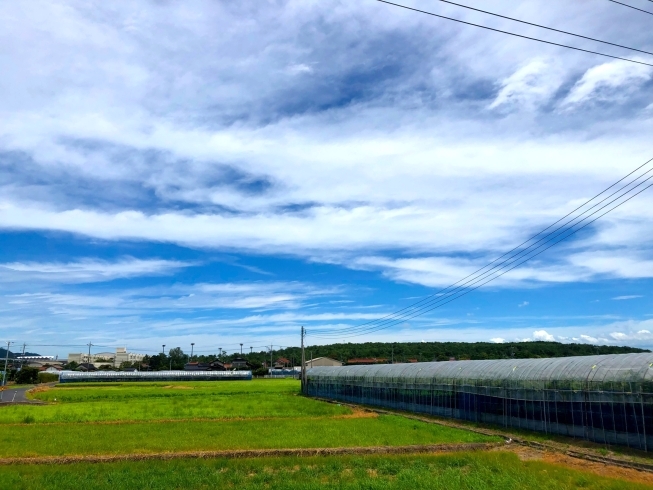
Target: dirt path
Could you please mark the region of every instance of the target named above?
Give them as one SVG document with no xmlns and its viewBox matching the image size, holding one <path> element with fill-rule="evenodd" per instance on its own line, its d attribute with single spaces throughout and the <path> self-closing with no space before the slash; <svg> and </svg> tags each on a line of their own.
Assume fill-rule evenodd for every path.
<svg viewBox="0 0 653 490">
<path fill-rule="evenodd" d="M 495 449 L 505 445 L 502 443 L 466 443 L 462 444 L 452 444 L 392 446 L 350 447 L 326 448 L 300 448 L 278 449 L 244 450 L 176 452 L 137 454 L 89 455 L 0 458 L 0 465 L 35 464 L 70 464 L 83 462 L 88 463 L 100 463 L 124 461 L 162 460 L 185 459 L 200 459 L 227 458 L 232 459 L 289 456 L 320 456 L 345 455 L 387 454 L 451 453 L 455 452 L 486 451 Z"/>
</svg>

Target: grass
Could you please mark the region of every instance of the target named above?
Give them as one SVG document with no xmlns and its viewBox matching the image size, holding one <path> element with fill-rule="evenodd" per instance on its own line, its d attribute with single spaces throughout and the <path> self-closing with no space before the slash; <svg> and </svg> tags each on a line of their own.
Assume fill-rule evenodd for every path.
<svg viewBox="0 0 653 490">
<path fill-rule="evenodd" d="M 24 466 L 0 467 L 0 480 L 5 488 L 20 489 L 46 488 L 51 489 L 89 488 L 96 490 L 191 488 L 195 489 L 236 488 L 243 490 L 266 488 L 271 490 L 282 489 L 387 489 L 416 490 L 427 489 L 466 490 L 492 488 L 506 490 L 517 489 L 542 490 L 557 489 L 636 490 L 650 487 L 641 484 L 611 479 L 554 465 L 533 461 L 523 462 L 511 453 L 494 452 L 490 453 L 464 453 L 434 456 L 355 456 L 310 458 L 272 458 L 233 460 L 193 460 L 126 462 L 103 464 L 79 464 L 59 466 Z"/>
<path fill-rule="evenodd" d="M 34 393 L 31 398 L 47 402 L 49 405 L 21 405 L 5 407 L 0 412 L 0 424 L 35 423 L 78 423 L 112 421 L 134 421 L 253 418 L 286 418 L 340 416 L 353 413 L 349 408 L 298 396 L 299 383 L 295 380 L 257 380 L 249 382 L 209 382 L 126 384 L 107 384 L 100 386 L 59 385 L 56 389 Z"/>
<path fill-rule="evenodd" d="M 157 423 L 75 424 L 50 425 L 24 424 L 12 426 L 2 430 L 0 449 L 0 457 L 27 457 L 56 455 L 120 454 L 214 450 L 378 446 L 394 446 L 424 444 L 482 442 L 499 442 L 501 438 L 484 436 L 472 432 L 409 420 L 398 416 L 382 416 L 371 418 L 334 418 L 330 417 L 260 420 L 188 421 Z"/>
<path fill-rule="evenodd" d="M 299 383 L 295 380 L 256 380 L 248 382 L 178 382 L 66 385 L 35 393 L 31 397 L 47 403 L 39 406 L 5 406 L 0 408 L 0 457 L 127 455 L 136 459 L 142 454 L 169 452 L 265 449 L 393 446 L 501 441 L 499 437 L 489 437 L 466 430 L 412 420 L 396 415 L 376 415 L 299 396 Z M 314 489 L 320 488 L 371 489 L 428 489 L 526 488 L 530 490 L 579 488 L 606 489 L 646 488 L 630 482 L 612 480 L 562 467 L 534 461 L 522 462 L 512 453 L 488 452 L 432 456 L 346 456 L 314 458 L 267 458 L 236 460 L 154 460 L 93 464 L 0 466 L 0 487 L 21 489 L 36 488 L 75 488 L 81 485 L 100 490 L 106 488 L 225 488 Z"/>
</svg>

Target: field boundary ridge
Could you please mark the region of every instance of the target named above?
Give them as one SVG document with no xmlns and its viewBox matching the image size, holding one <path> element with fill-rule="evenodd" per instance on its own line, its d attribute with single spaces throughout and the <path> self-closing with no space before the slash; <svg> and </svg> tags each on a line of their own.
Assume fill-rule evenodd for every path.
<svg viewBox="0 0 653 490">
<path fill-rule="evenodd" d="M 0 458 L 0 465 L 5 466 L 9 465 L 32 464 L 47 465 L 51 464 L 104 463 L 129 461 L 192 459 L 210 459 L 225 458 L 229 459 L 279 457 L 302 457 L 348 455 L 383 454 L 449 453 L 458 452 L 485 451 L 505 446 L 505 443 L 474 443 L 389 446 L 319 448 L 250 449 L 244 450 L 194 451 L 155 453 L 140 453 L 105 455 L 81 455 L 59 456 L 23 457 Z"/>
</svg>

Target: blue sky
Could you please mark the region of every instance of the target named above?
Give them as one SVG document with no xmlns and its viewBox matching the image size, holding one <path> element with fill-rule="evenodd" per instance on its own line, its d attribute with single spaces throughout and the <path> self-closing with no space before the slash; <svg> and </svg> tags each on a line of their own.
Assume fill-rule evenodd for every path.
<svg viewBox="0 0 653 490">
<path fill-rule="evenodd" d="M 4 2 L 0 7 L 0 71 L 0 336 L 41 353 L 63 355 L 92 340 L 99 351 L 125 345 L 132 351 L 155 352 L 164 344 L 206 353 L 267 345 L 298 345 L 300 325 L 308 327 L 308 343 L 324 342 L 310 333 L 318 329 L 341 329 L 383 316 L 460 279 L 554 221 L 653 156 L 653 68 L 511 38 L 369 1 L 275 1 L 253 2 Z M 445 307 L 373 335 L 344 340 L 506 341 L 539 339 L 653 347 L 653 192 L 649 191 L 527 265 Z M 471 1 L 469 5 L 652 51 L 653 33 L 648 16 L 609 2 L 509 1 Z M 470 21 L 596 50 L 597 45 L 425 0 L 406 4 Z M 604 45 L 598 49 L 619 56 L 630 54 Z"/>
</svg>

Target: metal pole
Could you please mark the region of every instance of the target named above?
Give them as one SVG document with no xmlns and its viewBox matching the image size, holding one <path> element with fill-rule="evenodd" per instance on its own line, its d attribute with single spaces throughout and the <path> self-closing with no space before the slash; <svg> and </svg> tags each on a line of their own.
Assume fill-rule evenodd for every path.
<svg viewBox="0 0 653 490">
<path fill-rule="evenodd" d="M 8 359 L 9 349 L 11 342 L 7 340 L 7 345 L 4 370 L 3 374 L 2 385 L 2 386 L 6 386 L 7 380 L 7 373 Z"/>
<path fill-rule="evenodd" d="M 90 352 L 91 350 L 91 346 L 93 345 L 89 340 L 88 349 L 88 354 L 87 363 L 89 366 L 90 369 L 90 362 L 91 356 Z"/>
<path fill-rule="evenodd" d="M 254 347 L 250 346 L 250 356 L 253 352 L 253 348 Z"/>
<path fill-rule="evenodd" d="M 243 343 L 240 343 L 240 353 L 242 357 L 242 351 Z"/>
<path fill-rule="evenodd" d="M 305 382 L 306 380 L 305 375 L 306 373 L 304 344 L 305 330 L 303 326 L 301 328 L 301 391 L 305 394 L 306 389 Z"/>
<path fill-rule="evenodd" d="M 194 347 L 195 343 L 191 343 L 191 351 L 190 362 L 192 362 Z"/>
<path fill-rule="evenodd" d="M 162 352 L 164 356 L 165 354 L 165 344 L 162 344 Z"/>
</svg>

